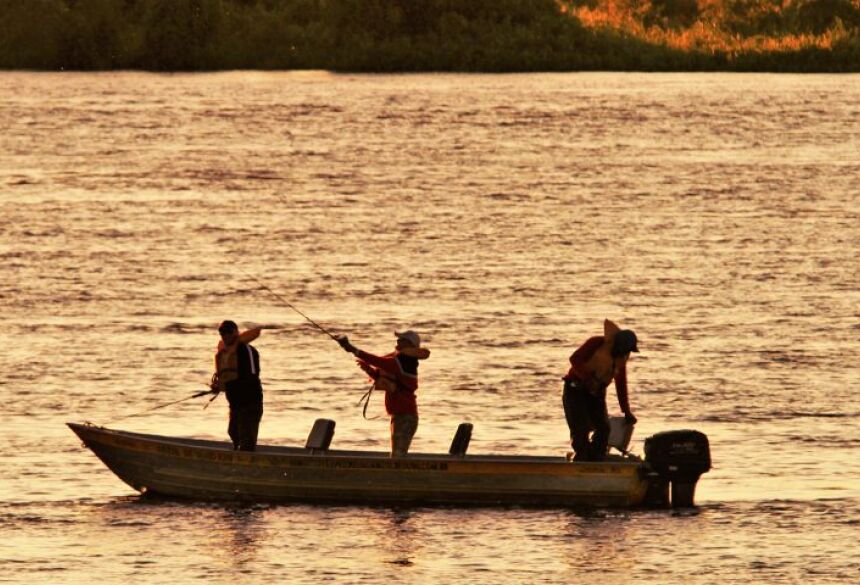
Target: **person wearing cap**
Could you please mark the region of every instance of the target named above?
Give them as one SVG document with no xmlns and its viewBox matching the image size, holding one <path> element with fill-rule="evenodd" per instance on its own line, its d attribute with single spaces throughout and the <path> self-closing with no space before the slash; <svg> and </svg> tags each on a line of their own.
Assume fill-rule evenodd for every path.
<svg viewBox="0 0 860 585">
<path fill-rule="evenodd" d="M 566 419 L 569 429 L 575 461 L 602 461 L 608 449 L 609 426 L 606 402 L 606 388 L 614 380 L 619 404 L 627 422 L 634 425 L 637 421 L 629 406 L 626 370 L 626 364 L 631 352 L 638 352 L 636 334 L 631 330 L 622 330 L 608 319 L 604 321 L 604 335 L 591 337 L 570 356 L 570 369 L 564 380 L 562 401 Z M 589 440 L 589 433 L 593 430 L 593 436 Z"/>
<path fill-rule="evenodd" d="M 249 343 L 260 336 L 261 328 L 253 328 L 240 333 L 236 323 L 225 319 L 218 328 L 220 339 L 215 358 L 216 370 L 210 386 L 213 392 L 225 392 L 229 407 L 228 433 L 233 444 L 234 450 L 254 451 L 256 447 L 259 425 L 263 412 L 263 398 L 262 387 L 259 375 L 260 369 L 259 352 Z"/>
<path fill-rule="evenodd" d="M 397 339 L 395 351 L 384 356 L 377 356 L 358 349 L 351 344 L 345 335 L 337 340 L 345 350 L 358 358 L 357 363 L 374 381 L 374 388 L 385 392 L 385 408 L 390 417 L 391 457 L 402 457 L 406 455 L 418 426 L 418 413 L 415 393 L 418 387 L 418 371 L 419 360 L 428 359 L 430 350 L 421 347 L 420 335 L 410 330 L 400 333 L 394 333 Z"/>
</svg>

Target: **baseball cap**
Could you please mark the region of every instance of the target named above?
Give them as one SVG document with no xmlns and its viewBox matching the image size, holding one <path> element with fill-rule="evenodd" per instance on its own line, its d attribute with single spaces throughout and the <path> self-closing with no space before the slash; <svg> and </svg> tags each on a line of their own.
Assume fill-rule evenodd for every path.
<svg viewBox="0 0 860 585">
<path fill-rule="evenodd" d="M 395 336 L 400 340 L 404 341 L 416 348 L 420 348 L 420 338 L 419 334 L 411 330 L 409 330 L 402 332 L 395 332 Z"/>
<path fill-rule="evenodd" d="M 633 352 L 639 352 L 637 345 L 638 342 L 636 334 L 631 330 L 620 330 L 615 337 L 615 347 L 621 355 L 622 354 Z"/>
</svg>

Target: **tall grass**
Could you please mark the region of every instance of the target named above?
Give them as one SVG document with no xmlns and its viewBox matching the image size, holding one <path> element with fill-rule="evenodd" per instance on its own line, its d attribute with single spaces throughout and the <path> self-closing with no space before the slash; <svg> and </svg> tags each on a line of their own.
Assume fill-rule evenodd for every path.
<svg viewBox="0 0 860 585">
<path fill-rule="evenodd" d="M 649 1 L 625 0 L 607 0 L 593 6 L 572 2 L 563 4 L 562 10 L 576 17 L 590 29 L 623 31 L 650 43 L 661 44 L 683 51 L 703 51 L 733 55 L 748 52 L 788 52 L 819 49 L 828 51 L 860 34 L 860 1 L 842 0 L 801 0 L 792 2 L 777 0 L 655 0 Z"/>
</svg>

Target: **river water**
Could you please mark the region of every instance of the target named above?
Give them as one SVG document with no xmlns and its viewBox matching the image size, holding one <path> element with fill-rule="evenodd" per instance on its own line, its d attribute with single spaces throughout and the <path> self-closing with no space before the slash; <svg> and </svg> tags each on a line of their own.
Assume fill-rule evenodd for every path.
<svg viewBox="0 0 860 585">
<path fill-rule="evenodd" d="M 860 517 L 860 76 L 586 74 L 350 76 L 319 72 L 156 75 L 125 72 L 101 74 L 0 73 L 0 391 L 4 395 L 0 476 L 0 581 L 21 583 L 319 583 L 801 583 L 856 583 L 860 574 L 856 546 Z M 568 448 L 559 386 L 570 353 L 609 318 L 639 334 L 641 351 L 629 363 L 631 402 L 639 419 L 632 448 L 641 454 L 643 438 L 661 430 L 694 428 L 709 435 L 715 468 L 699 482 L 696 511 L 561 510 L 214 505 L 143 500 L 111 474 L 63 424 L 84 419 L 102 424 L 206 388 L 220 319 L 266 327 L 259 341 L 266 400 L 261 443 L 301 444 L 316 417 L 337 419 L 337 447 L 387 449 L 386 419 L 364 420 L 357 405 L 366 381 L 349 356 L 257 284 L 258 279 L 320 323 L 374 353 L 390 351 L 395 328 L 419 330 L 433 354 L 421 367 L 420 424 L 413 451 L 445 451 L 459 421 L 476 425 L 470 453 L 563 454 Z M 226 408 L 221 399 L 204 411 L 202 398 L 114 423 L 116 429 L 224 439 Z"/>
</svg>

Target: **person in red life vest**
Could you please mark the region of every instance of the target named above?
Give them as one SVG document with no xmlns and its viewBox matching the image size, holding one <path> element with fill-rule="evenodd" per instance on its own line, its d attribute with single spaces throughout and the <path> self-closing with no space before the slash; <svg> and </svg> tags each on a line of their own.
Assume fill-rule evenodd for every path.
<svg viewBox="0 0 860 585">
<path fill-rule="evenodd" d="M 385 391 L 385 408 L 390 417 L 391 457 L 402 457 L 406 455 L 418 426 L 418 413 L 415 393 L 418 387 L 418 361 L 429 358 L 430 350 L 421 347 L 420 336 L 412 330 L 394 334 L 397 339 L 395 351 L 384 356 L 377 356 L 360 350 L 352 345 L 345 335 L 337 340 L 345 350 L 358 358 L 357 363 L 374 381 L 374 389 Z"/>
<path fill-rule="evenodd" d="M 221 337 L 215 357 L 216 372 L 210 386 L 213 392 L 225 392 L 229 407 L 228 433 L 233 444 L 234 450 L 254 451 L 256 447 L 259 425 L 263 412 L 263 396 L 260 375 L 259 352 L 249 343 L 260 336 L 261 328 L 254 328 L 240 333 L 236 323 L 227 319 L 221 323 L 218 330 Z"/>
<path fill-rule="evenodd" d="M 604 323 L 604 335 L 591 337 L 570 356 L 570 369 L 564 380 L 562 401 L 576 461 L 600 461 L 604 459 L 608 449 L 609 427 L 606 399 L 606 389 L 614 379 L 619 405 L 629 425 L 638 422 L 629 406 L 626 367 L 630 352 L 638 352 L 636 334 L 630 330 L 623 330 L 607 319 Z M 589 434 L 593 429 L 593 435 L 589 441 Z"/>
</svg>

